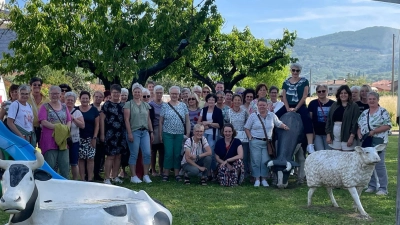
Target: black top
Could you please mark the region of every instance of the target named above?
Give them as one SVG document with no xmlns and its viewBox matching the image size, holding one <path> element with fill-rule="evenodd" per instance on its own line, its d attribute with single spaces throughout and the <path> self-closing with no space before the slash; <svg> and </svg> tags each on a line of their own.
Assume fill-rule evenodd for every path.
<svg viewBox="0 0 400 225">
<path fill-rule="evenodd" d="M 319 103 L 318 99 L 315 99 L 310 102 L 308 106 L 308 110 L 312 113 L 312 121 L 314 129 L 315 134 L 318 135 L 326 135 L 325 129 L 326 123 L 327 118 L 331 107 L 334 102 L 333 100 L 330 100 L 324 104 L 323 103 Z"/>
<path fill-rule="evenodd" d="M 99 116 L 99 112 L 95 106 L 93 106 L 86 112 L 82 112 L 81 110 L 84 119 L 85 125 L 84 129 L 80 129 L 80 138 L 87 139 L 85 138 L 90 138 L 94 137 L 95 119 Z M 76 108 L 79 110 L 79 107 Z"/>
<path fill-rule="evenodd" d="M 239 139 L 235 138 L 233 140 L 229 149 L 227 151 L 225 144 L 225 140 L 226 139 L 222 138 L 218 140 L 215 145 L 215 154 L 219 156 L 220 159 L 225 161 L 227 159 L 234 157 L 238 155 L 237 150 L 238 147 L 242 145 L 241 141 Z M 229 162 L 232 163 L 234 162 Z"/>
<path fill-rule="evenodd" d="M 357 101 L 356 103 L 359 107 L 360 111 L 360 115 L 364 110 L 369 109 L 369 105 L 367 104 L 362 103 L 361 101 Z"/>
<path fill-rule="evenodd" d="M 343 115 L 345 110 L 345 106 L 344 108 L 341 104 L 334 112 L 332 117 L 332 121 L 335 122 L 342 122 L 343 120 Z"/>
</svg>

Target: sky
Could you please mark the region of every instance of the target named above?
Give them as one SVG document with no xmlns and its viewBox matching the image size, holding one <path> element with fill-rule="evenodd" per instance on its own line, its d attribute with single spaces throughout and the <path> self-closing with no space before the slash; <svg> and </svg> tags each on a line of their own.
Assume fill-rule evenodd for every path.
<svg viewBox="0 0 400 225">
<path fill-rule="evenodd" d="M 389 3 L 369 0 L 216 0 L 216 4 L 220 13 L 224 17 L 225 21 L 223 32 L 230 32 L 235 25 L 240 30 L 248 26 L 255 37 L 265 39 L 282 37 L 284 27 L 290 31 L 296 30 L 299 38 L 308 38 L 315 37 L 342 31 L 354 31 L 373 26 L 385 26 L 400 29 L 400 4 Z"/>
</svg>

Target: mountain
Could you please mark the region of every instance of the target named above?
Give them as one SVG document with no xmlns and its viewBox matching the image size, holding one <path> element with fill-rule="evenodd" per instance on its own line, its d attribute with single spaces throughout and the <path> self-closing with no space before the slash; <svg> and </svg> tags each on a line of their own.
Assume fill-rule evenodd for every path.
<svg viewBox="0 0 400 225">
<path fill-rule="evenodd" d="M 373 81 L 384 79 L 391 79 L 392 63 L 392 44 L 393 34 L 396 34 L 395 45 L 395 70 L 398 71 L 399 53 L 399 47 L 400 41 L 398 41 L 400 30 L 387 27 L 369 27 L 364 29 L 356 31 L 345 31 L 317 37 L 306 39 L 299 38 L 295 41 L 295 45 L 292 49 L 292 56 L 298 58 L 300 63 L 303 67 L 303 75 L 309 74 L 310 68 L 312 73 L 312 82 L 317 81 L 337 79 L 342 79 L 348 77 L 349 72 L 352 76 L 360 76 L 364 75 L 368 80 Z"/>
</svg>

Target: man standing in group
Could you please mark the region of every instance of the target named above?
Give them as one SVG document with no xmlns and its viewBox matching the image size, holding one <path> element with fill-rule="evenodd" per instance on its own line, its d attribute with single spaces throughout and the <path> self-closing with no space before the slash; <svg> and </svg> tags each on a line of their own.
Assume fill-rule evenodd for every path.
<svg viewBox="0 0 400 225">
<path fill-rule="evenodd" d="M 34 117 L 33 125 L 36 136 L 37 143 L 39 144 L 39 143 L 41 136 L 41 129 L 38 118 L 38 112 L 40 108 L 44 103 L 48 103 L 50 100 L 41 93 L 41 88 L 43 84 L 43 82 L 41 78 L 35 77 L 30 80 L 31 92 L 30 96 L 27 102 L 32 106 L 32 109 Z"/>
<path fill-rule="evenodd" d="M 224 83 L 220 81 L 219 80 L 216 84 L 215 89 L 216 92 L 220 91 L 224 91 Z"/>
<path fill-rule="evenodd" d="M 147 83 L 147 88 L 150 92 L 150 102 L 154 100 L 155 99 L 154 92 L 154 88 L 156 84 L 154 81 L 149 80 Z"/>
</svg>

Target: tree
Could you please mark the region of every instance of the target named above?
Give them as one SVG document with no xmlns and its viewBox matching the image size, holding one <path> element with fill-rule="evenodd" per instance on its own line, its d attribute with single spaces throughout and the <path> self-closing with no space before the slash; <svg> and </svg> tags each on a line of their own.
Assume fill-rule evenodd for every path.
<svg viewBox="0 0 400 225">
<path fill-rule="evenodd" d="M 258 84 L 263 83 L 265 83 L 268 87 L 275 86 L 279 89 L 281 89 L 284 81 L 289 75 L 289 66 L 285 66 L 282 70 L 277 70 L 273 72 L 269 73 L 260 73 L 253 77 L 247 77 L 240 82 L 240 86 L 247 88 L 255 88 Z"/>
<path fill-rule="evenodd" d="M 185 54 L 191 54 L 186 50 L 189 45 L 197 45 L 203 42 L 207 35 L 211 35 L 222 25 L 222 18 L 218 13 L 213 0 L 205 0 L 196 7 L 191 0 L 161 0 L 145 1 L 123 0 L 112 1 L 86 0 L 57 0 L 53 1 L 31 0 L 26 1 L 24 8 L 19 8 L 17 0 L 10 0 L 10 21 L 9 28 L 17 34 L 17 39 L 10 43 L 9 48 L 13 50 L 14 54 L 5 54 L 1 64 L 3 73 L 15 71 L 25 71 L 25 76 L 21 77 L 26 80 L 35 75 L 39 70 L 45 66 L 58 70 L 74 71 L 77 66 L 85 69 L 103 81 L 104 85 L 108 87 L 113 83 L 120 84 L 124 81 L 139 82 L 144 84 L 149 77 L 155 75 L 179 59 Z"/>
<path fill-rule="evenodd" d="M 288 46 L 293 46 L 296 35 L 295 31 L 292 33 L 287 30 L 283 31 L 283 38 L 269 41 L 269 46 L 265 45 L 264 40 L 255 38 L 251 33 L 247 26 L 242 32 L 235 28 L 228 34 L 220 33 L 214 36 L 210 36 L 206 44 L 196 45 L 197 51 L 192 53 L 191 55 L 185 56 L 185 66 L 191 70 L 191 77 L 208 85 L 214 90 L 214 83 L 217 79 L 223 81 L 226 89 L 232 89 L 234 85 L 241 81 L 247 77 L 256 77 L 263 73 L 265 81 L 272 79 L 271 75 L 276 71 L 283 69 L 289 62 L 297 60 L 291 58 L 287 50 Z M 189 76 L 185 76 L 183 71 L 180 75 L 182 79 L 188 79 Z"/>
</svg>

